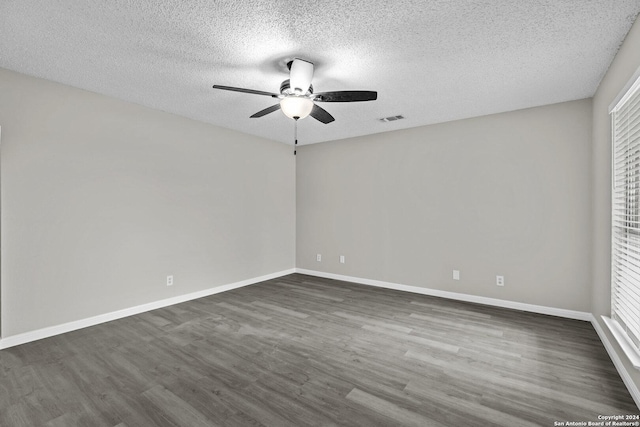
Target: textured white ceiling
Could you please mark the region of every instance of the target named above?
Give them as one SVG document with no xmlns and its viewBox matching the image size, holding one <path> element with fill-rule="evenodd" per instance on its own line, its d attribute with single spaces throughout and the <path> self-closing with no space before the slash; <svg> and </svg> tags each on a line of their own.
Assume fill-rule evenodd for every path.
<svg viewBox="0 0 640 427">
<path fill-rule="evenodd" d="M 74 86 L 266 138 L 291 143 L 294 123 L 279 111 L 255 120 L 248 116 L 275 103 L 269 97 L 214 90 L 212 84 L 244 87 L 278 93 L 280 83 L 287 78 L 286 61 L 296 56 L 315 62 L 314 91 L 378 90 L 377 102 L 320 104 L 337 119 L 326 126 L 310 118 L 299 121 L 299 143 L 312 143 L 405 128 L 589 97 L 593 94 L 640 9 L 640 0 L 410 0 L 392 1 L 184 0 L 0 0 L 0 67 Z M 402 114 L 407 120 L 383 123 L 377 118 Z"/>
</svg>

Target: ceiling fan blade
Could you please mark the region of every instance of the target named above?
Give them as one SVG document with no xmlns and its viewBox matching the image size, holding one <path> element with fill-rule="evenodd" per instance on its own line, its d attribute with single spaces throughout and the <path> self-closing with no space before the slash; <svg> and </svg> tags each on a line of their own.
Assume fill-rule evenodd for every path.
<svg viewBox="0 0 640 427">
<path fill-rule="evenodd" d="M 290 87 L 295 93 L 302 94 L 306 94 L 310 87 L 314 71 L 314 64 L 308 61 L 296 58 L 291 62 L 290 73 Z"/>
<path fill-rule="evenodd" d="M 318 93 L 313 95 L 313 100 L 321 102 L 350 102 L 369 101 L 377 99 L 377 92 L 373 91 L 335 91 L 333 92 L 324 92 Z"/>
<path fill-rule="evenodd" d="M 280 95 L 277 94 L 268 92 L 249 89 L 226 86 L 214 85 L 213 88 L 216 89 L 226 90 L 231 91 L 247 93 L 252 94 L 263 95 L 272 97 L 276 98 Z"/>
<path fill-rule="evenodd" d="M 314 104 L 314 105 L 310 113 L 310 116 L 321 122 L 325 124 L 327 124 L 334 121 L 334 117 L 325 110 L 322 108 Z"/>
<path fill-rule="evenodd" d="M 260 111 L 249 117 L 251 118 L 258 118 L 278 110 L 280 109 L 280 105 L 279 103 L 274 105 Z"/>
</svg>

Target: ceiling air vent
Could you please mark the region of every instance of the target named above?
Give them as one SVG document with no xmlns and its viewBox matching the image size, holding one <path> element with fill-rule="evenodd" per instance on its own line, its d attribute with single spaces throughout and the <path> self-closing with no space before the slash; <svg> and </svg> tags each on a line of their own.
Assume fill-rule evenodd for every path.
<svg viewBox="0 0 640 427">
<path fill-rule="evenodd" d="M 397 115 L 395 116 L 391 116 L 383 118 L 380 118 L 379 121 L 384 122 L 388 122 L 400 120 L 405 118 L 405 117 L 401 115 Z"/>
</svg>

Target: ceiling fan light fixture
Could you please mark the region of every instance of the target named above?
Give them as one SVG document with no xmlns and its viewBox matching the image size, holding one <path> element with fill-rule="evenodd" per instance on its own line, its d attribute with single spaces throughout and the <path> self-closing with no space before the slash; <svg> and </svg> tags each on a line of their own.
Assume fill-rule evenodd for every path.
<svg viewBox="0 0 640 427">
<path fill-rule="evenodd" d="M 292 119 L 302 119 L 308 116 L 311 112 L 313 108 L 314 104 L 312 100 L 308 98 L 303 96 L 299 96 L 291 95 L 292 96 L 287 96 L 280 101 L 280 107 L 284 114 L 288 117 Z"/>
<path fill-rule="evenodd" d="M 315 103 L 320 102 L 340 103 L 351 102 L 372 101 L 377 99 L 377 92 L 360 90 L 338 91 L 315 93 L 311 83 L 314 72 L 314 63 L 298 58 L 287 63 L 290 72 L 289 77 L 280 84 L 280 94 L 251 89 L 228 86 L 214 85 L 213 89 L 218 89 L 264 96 L 279 99 L 279 103 L 266 108 L 250 116 L 250 118 L 258 118 L 274 112 L 280 109 L 287 117 L 296 120 L 310 116 L 322 123 L 327 124 L 335 121 L 334 117 Z"/>
</svg>

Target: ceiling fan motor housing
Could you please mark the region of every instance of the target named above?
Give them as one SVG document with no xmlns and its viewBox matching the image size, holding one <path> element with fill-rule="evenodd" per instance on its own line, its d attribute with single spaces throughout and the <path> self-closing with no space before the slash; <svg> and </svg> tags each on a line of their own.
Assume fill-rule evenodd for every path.
<svg viewBox="0 0 640 427">
<path fill-rule="evenodd" d="M 290 79 L 285 79 L 282 83 L 280 87 L 280 93 L 285 96 L 290 95 L 294 95 L 294 93 L 291 89 L 290 84 Z M 310 85 L 307 93 L 309 94 L 313 94 L 313 85 Z"/>
</svg>

